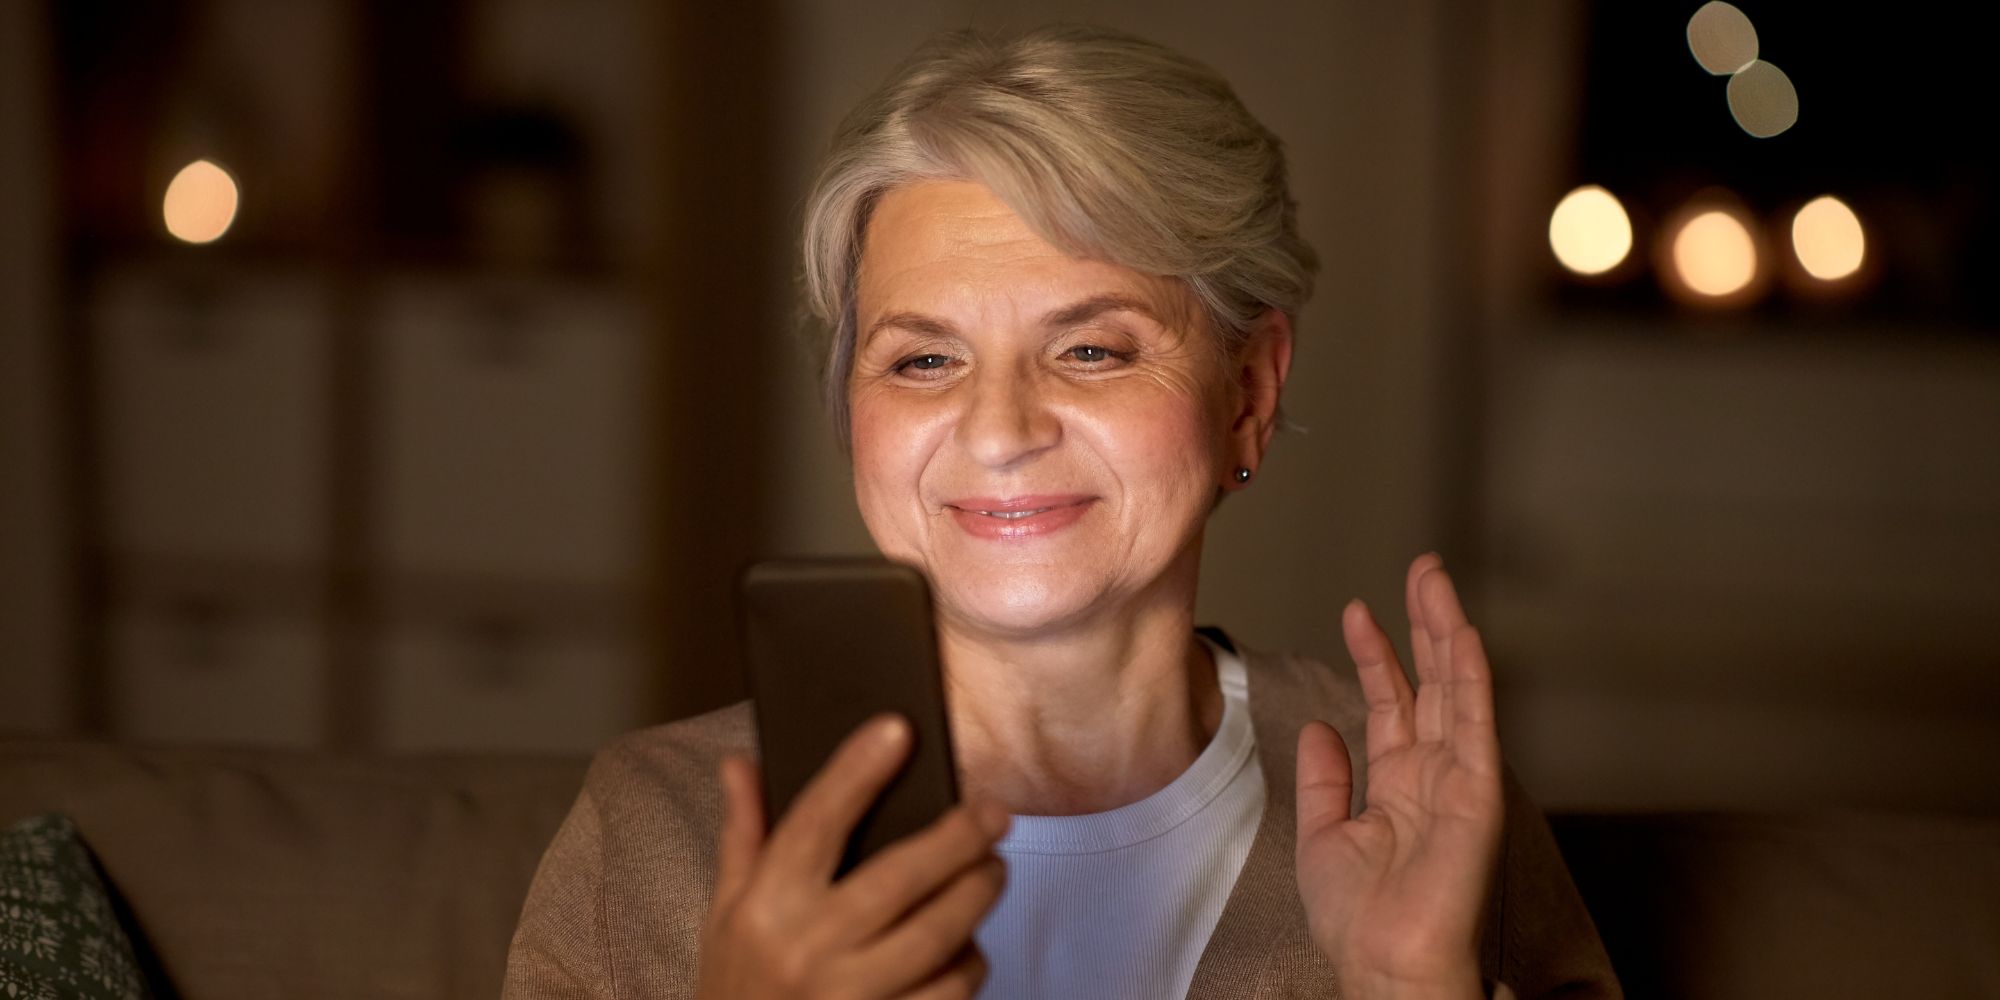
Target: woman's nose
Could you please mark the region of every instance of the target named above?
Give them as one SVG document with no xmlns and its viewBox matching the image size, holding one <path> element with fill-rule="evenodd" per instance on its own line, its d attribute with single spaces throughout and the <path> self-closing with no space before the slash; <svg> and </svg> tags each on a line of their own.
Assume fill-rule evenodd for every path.
<svg viewBox="0 0 2000 1000">
<path fill-rule="evenodd" d="M 968 404 L 956 427 L 956 440 L 977 463 L 990 468 L 1003 468 L 1017 465 L 1054 445 L 1060 439 L 1060 424 L 1046 404 L 1031 374 L 990 370 L 974 374 L 968 387 Z"/>
</svg>

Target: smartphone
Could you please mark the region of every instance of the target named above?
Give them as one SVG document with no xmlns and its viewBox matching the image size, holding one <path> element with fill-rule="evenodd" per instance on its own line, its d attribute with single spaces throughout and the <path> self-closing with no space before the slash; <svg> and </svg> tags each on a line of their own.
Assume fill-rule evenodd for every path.
<svg viewBox="0 0 2000 1000">
<path fill-rule="evenodd" d="M 915 737 L 908 761 L 853 831 L 837 874 L 844 875 L 877 850 L 928 825 L 958 800 L 929 588 L 922 574 L 910 567 L 879 559 L 774 560 L 750 566 L 740 580 L 740 604 L 754 710 L 758 727 L 766 816 L 774 825 L 843 740 L 868 718 L 891 711 L 908 719 Z"/>
</svg>

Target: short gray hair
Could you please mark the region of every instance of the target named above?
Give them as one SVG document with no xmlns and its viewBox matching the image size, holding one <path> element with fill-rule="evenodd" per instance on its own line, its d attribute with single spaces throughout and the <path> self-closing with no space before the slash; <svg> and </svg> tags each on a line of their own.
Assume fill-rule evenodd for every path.
<svg viewBox="0 0 2000 1000">
<path fill-rule="evenodd" d="M 1312 292 L 1317 256 L 1299 234 L 1280 141 L 1245 109 L 1227 82 L 1210 68 L 1162 46 L 1112 29 L 1054 25 L 1006 40 L 967 30 L 940 36 L 919 50 L 842 122 L 808 201 L 802 238 L 806 304 L 832 340 L 826 346 L 823 388 L 839 439 L 849 441 L 847 390 L 856 338 L 855 290 L 865 228 L 879 198 L 894 188 L 924 180 L 971 180 L 984 184 L 1044 240 L 1065 253 L 1182 280 L 1200 301 L 1223 346 L 1233 352 L 1267 308 L 1294 318 Z"/>
</svg>

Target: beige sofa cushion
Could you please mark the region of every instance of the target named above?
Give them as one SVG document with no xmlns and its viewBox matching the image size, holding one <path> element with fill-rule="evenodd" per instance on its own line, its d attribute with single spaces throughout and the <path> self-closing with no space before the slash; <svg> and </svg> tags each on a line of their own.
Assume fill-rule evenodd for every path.
<svg viewBox="0 0 2000 1000">
<path fill-rule="evenodd" d="M 154 962 L 179 994 L 190 998 L 349 997 L 497 997 L 511 934 L 536 863 L 580 787 L 585 760 L 343 757 L 254 750 L 144 750 L 85 743 L 0 741 L 0 824 L 34 813 L 57 811 L 72 816 L 137 925 L 142 960 Z"/>
</svg>

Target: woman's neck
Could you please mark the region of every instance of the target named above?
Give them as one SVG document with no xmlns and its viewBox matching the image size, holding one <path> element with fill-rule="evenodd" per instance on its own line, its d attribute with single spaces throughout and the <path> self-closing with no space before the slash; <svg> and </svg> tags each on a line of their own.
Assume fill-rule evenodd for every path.
<svg viewBox="0 0 2000 1000">
<path fill-rule="evenodd" d="M 943 622 L 940 633 L 953 738 L 964 793 L 998 800 L 1016 814 L 1069 815 L 1105 811 L 1143 799 L 1172 782 L 1194 762 L 1219 726 L 1223 700 L 1207 646 L 1192 632 L 1192 595 L 1151 601 L 1114 620 L 1066 631 L 1059 636 L 1024 639 L 974 635 Z"/>
</svg>

